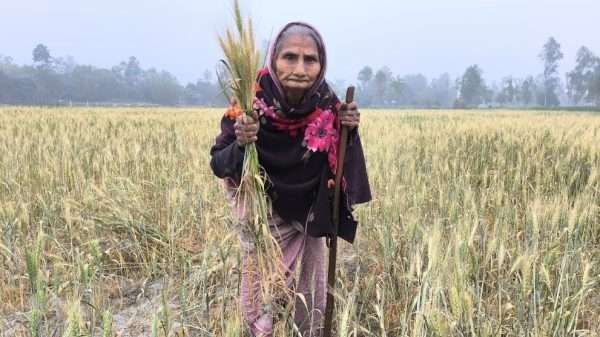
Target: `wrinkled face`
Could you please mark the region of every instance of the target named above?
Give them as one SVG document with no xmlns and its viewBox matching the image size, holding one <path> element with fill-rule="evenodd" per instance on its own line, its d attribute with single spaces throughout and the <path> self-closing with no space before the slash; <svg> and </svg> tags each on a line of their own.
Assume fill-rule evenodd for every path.
<svg viewBox="0 0 600 337">
<path fill-rule="evenodd" d="M 317 46 L 315 41 L 310 36 L 292 35 L 287 38 L 283 43 L 281 50 L 276 58 L 275 65 L 275 72 L 284 89 L 288 94 L 297 95 L 301 95 L 312 87 L 319 76 L 321 69 L 321 65 Z"/>
</svg>

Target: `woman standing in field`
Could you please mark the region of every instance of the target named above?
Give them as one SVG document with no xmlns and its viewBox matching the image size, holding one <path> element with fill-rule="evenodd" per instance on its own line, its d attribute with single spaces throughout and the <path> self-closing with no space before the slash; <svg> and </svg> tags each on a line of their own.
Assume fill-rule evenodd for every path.
<svg viewBox="0 0 600 337">
<path fill-rule="evenodd" d="M 358 128 L 360 117 L 356 103 L 342 104 L 325 81 L 327 58 L 324 43 L 318 31 L 308 24 L 294 22 L 286 25 L 277 36 L 270 48 L 267 65 L 258 75 L 254 118 L 245 115 L 233 104 L 221 121 L 221 132 L 211 150 L 211 167 L 216 176 L 224 179 L 230 199 L 234 201 L 234 193 L 241 174 L 245 145 L 254 142 L 257 148 L 260 162 L 268 178 L 267 190 L 273 209 L 269 224 L 272 233 L 281 248 L 284 266 L 287 270 L 287 285 L 306 299 L 296 301 L 294 321 L 304 336 L 318 336 L 322 328 L 326 297 L 327 246 L 325 238 L 333 235 L 332 210 L 333 179 L 337 165 L 338 130 L 344 125 L 351 129 L 345 163 L 339 236 L 349 242 L 354 240 L 357 224 L 352 215 L 352 206 L 372 200 Z M 262 303 L 258 278 L 248 271 L 253 260 L 251 238 L 245 230 L 240 229 L 240 240 L 244 253 L 242 269 L 241 302 L 244 318 L 254 336 L 272 336 L 273 312 L 265 309 Z M 298 279 L 292 279 L 295 269 L 300 268 Z"/>
</svg>

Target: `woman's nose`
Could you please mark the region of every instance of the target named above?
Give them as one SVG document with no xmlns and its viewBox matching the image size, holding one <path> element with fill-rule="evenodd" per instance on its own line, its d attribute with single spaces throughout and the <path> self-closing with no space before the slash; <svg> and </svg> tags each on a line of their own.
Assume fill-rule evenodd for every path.
<svg viewBox="0 0 600 337">
<path fill-rule="evenodd" d="M 299 59 L 298 62 L 296 62 L 294 69 L 294 73 L 298 75 L 305 75 L 306 73 L 306 69 L 304 61 L 301 59 Z"/>
</svg>

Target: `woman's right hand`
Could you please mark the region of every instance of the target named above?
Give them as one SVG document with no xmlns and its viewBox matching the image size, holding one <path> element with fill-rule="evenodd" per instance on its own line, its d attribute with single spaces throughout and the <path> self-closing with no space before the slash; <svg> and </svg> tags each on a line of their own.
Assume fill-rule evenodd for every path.
<svg viewBox="0 0 600 337">
<path fill-rule="evenodd" d="M 242 114 L 236 118 L 236 122 L 234 124 L 234 128 L 236 137 L 236 141 L 239 146 L 244 146 L 251 143 L 256 142 L 259 128 L 258 116 L 255 110 L 251 116 L 244 114 Z"/>
</svg>

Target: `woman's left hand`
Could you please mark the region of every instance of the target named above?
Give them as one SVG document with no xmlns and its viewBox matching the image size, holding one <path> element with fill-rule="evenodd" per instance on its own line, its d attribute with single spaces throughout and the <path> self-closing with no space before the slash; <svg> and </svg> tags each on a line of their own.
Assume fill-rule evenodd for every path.
<svg viewBox="0 0 600 337">
<path fill-rule="evenodd" d="M 340 115 L 340 121 L 343 126 L 347 126 L 351 130 L 359 126 L 360 120 L 360 111 L 359 113 L 357 103 L 353 102 L 348 104 L 344 102 L 339 109 Z"/>
</svg>

